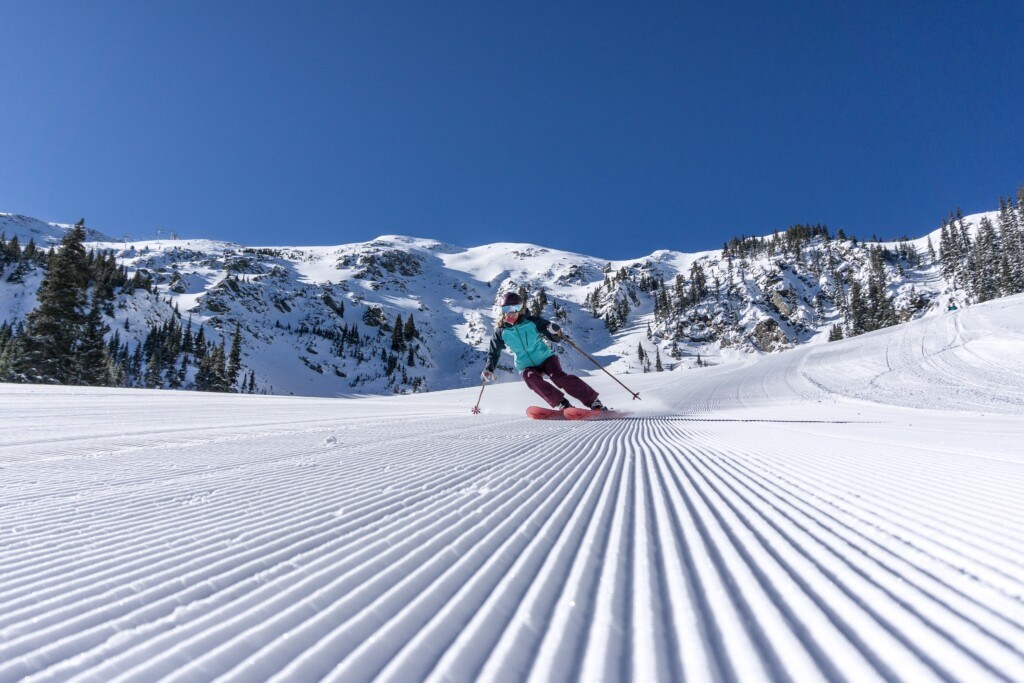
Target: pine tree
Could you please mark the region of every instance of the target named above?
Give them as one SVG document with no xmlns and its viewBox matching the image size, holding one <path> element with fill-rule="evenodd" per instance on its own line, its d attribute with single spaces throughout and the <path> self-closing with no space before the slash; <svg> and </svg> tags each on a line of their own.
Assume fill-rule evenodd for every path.
<svg viewBox="0 0 1024 683">
<path fill-rule="evenodd" d="M 851 286 L 850 295 L 850 319 L 849 324 L 850 332 L 850 336 L 855 336 L 863 333 L 869 330 L 869 317 L 866 304 L 859 281 L 854 280 Z"/>
<path fill-rule="evenodd" d="M 232 387 L 227 383 L 227 358 L 226 341 L 222 336 L 221 342 L 219 346 L 214 347 L 213 371 L 214 375 L 215 391 L 226 392 L 232 391 Z"/>
<path fill-rule="evenodd" d="M 404 350 L 405 346 L 405 342 L 403 333 L 404 325 L 400 314 L 397 314 L 394 325 L 391 342 L 391 350 L 398 353 Z"/>
<path fill-rule="evenodd" d="M 141 344 L 136 344 L 130 356 L 126 357 L 125 363 L 127 368 L 126 375 L 127 386 L 140 386 L 142 378 L 143 352 Z M 127 352 L 127 344 L 125 348 Z"/>
<path fill-rule="evenodd" d="M 194 382 L 196 391 L 212 391 L 214 384 L 212 366 L 212 359 L 210 354 L 205 354 L 199 362 Z"/>
<path fill-rule="evenodd" d="M 19 239 L 17 235 L 14 235 L 6 246 L 7 261 L 14 263 L 20 261 L 24 258 L 22 250 L 19 243 Z"/>
<path fill-rule="evenodd" d="M 403 332 L 404 339 L 409 342 L 417 338 L 419 334 L 413 319 L 413 314 L 410 314 L 406 320 Z"/>
<path fill-rule="evenodd" d="M 533 315 L 538 317 L 542 316 L 547 305 L 548 301 L 545 289 L 541 288 L 535 299 L 532 307 Z"/>
<path fill-rule="evenodd" d="M 13 336 L 13 328 L 5 321 L 0 327 L 0 353 L 1 355 Z"/>
<path fill-rule="evenodd" d="M 77 342 L 85 321 L 86 288 L 88 283 L 85 252 L 83 244 L 85 238 L 84 219 L 66 233 L 57 252 L 50 260 L 48 271 L 41 284 L 38 293 L 38 307 L 29 314 L 21 355 L 16 361 L 17 372 L 29 381 L 69 383 L 77 376 Z"/>
<path fill-rule="evenodd" d="M 162 388 L 166 366 L 162 355 L 151 340 L 154 338 L 155 334 L 151 334 L 147 339 L 149 346 L 146 356 L 146 368 L 143 380 L 143 385 L 147 388 Z"/>
<path fill-rule="evenodd" d="M 185 387 L 188 375 L 189 359 L 188 354 L 183 354 L 178 369 L 175 384 L 179 387 Z"/>
<path fill-rule="evenodd" d="M 201 391 L 218 392 L 227 392 L 233 389 L 227 384 L 226 371 L 226 358 L 225 345 L 223 341 L 220 345 L 209 345 L 200 361 L 196 377 L 196 389 Z"/>
<path fill-rule="evenodd" d="M 694 262 L 691 267 L 690 277 L 691 277 L 690 305 L 696 305 L 707 296 L 708 292 L 706 275 L 702 266 L 698 263 Z"/>
<path fill-rule="evenodd" d="M 23 323 L 20 323 L 11 329 L 10 335 L 0 352 L 0 381 L 22 381 L 25 379 L 18 373 L 17 361 L 23 353 L 24 327 Z"/>
<path fill-rule="evenodd" d="M 107 348 L 105 340 L 105 335 L 109 328 L 102 319 L 101 307 L 101 292 L 97 287 L 93 292 L 91 307 L 83 325 L 81 338 L 77 349 L 79 374 L 76 383 L 92 386 L 102 386 L 107 384 L 108 380 Z"/>
<path fill-rule="evenodd" d="M 970 282 L 973 295 L 981 302 L 996 298 L 1000 295 L 999 280 L 999 246 L 995 228 L 987 216 L 982 216 L 969 261 Z"/>
<path fill-rule="evenodd" d="M 182 334 L 181 343 L 181 347 L 182 353 L 189 354 L 193 352 L 193 339 L 191 331 L 192 326 L 191 317 L 190 315 L 186 326 Z"/>
<path fill-rule="evenodd" d="M 893 302 L 886 292 L 887 282 L 884 262 L 887 251 L 880 247 L 871 247 L 869 254 L 871 267 L 868 286 L 867 302 L 868 314 L 865 331 L 879 329 L 896 324 L 897 316 Z"/>
<path fill-rule="evenodd" d="M 1024 292 L 1024 216 L 1020 211 L 1021 207 L 1013 205 L 1011 200 L 1001 200 L 999 223 L 1000 264 L 999 275 L 1001 294 L 1006 295 Z"/>
<path fill-rule="evenodd" d="M 226 372 L 226 384 L 228 389 L 233 391 L 237 384 L 242 365 L 241 358 L 241 337 L 240 322 L 236 322 L 235 330 L 233 335 L 231 348 L 227 363 Z"/>
<path fill-rule="evenodd" d="M 940 234 L 940 245 L 939 250 L 943 276 L 949 281 L 953 283 L 959 271 L 960 258 L 959 240 L 953 238 L 950 229 L 948 222 L 944 220 Z"/>
</svg>

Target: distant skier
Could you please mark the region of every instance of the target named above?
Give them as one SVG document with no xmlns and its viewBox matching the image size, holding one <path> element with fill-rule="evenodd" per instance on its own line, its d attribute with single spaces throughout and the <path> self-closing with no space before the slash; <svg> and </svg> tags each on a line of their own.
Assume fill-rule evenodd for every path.
<svg viewBox="0 0 1024 683">
<path fill-rule="evenodd" d="M 580 378 L 564 372 L 557 357 L 545 339 L 556 343 L 561 330 L 557 324 L 542 318 L 524 314 L 521 298 L 516 293 L 510 292 L 504 295 L 501 301 L 502 317 L 490 342 L 488 361 L 481 375 L 485 382 L 494 381 L 494 372 L 502 350 L 507 348 L 513 355 L 516 370 L 520 372 L 526 384 L 556 410 L 573 407 L 562 390 L 592 410 L 605 410 L 596 391 Z M 545 376 L 550 379 L 554 386 L 545 381 Z"/>
</svg>

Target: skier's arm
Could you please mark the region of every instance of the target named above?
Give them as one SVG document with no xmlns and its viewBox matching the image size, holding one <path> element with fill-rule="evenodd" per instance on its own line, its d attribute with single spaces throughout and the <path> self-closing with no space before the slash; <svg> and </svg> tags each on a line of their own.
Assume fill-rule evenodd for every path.
<svg viewBox="0 0 1024 683">
<path fill-rule="evenodd" d="M 531 318 L 537 327 L 538 331 L 545 337 L 551 341 L 556 343 L 561 341 L 560 334 L 562 329 L 557 324 L 542 318 L 536 317 L 538 318 Z"/>
<path fill-rule="evenodd" d="M 501 330 L 499 327 L 495 332 L 491 339 L 489 347 L 487 364 L 484 369 L 489 372 L 493 372 L 497 365 L 501 352 L 506 347 L 501 335 Z"/>
</svg>

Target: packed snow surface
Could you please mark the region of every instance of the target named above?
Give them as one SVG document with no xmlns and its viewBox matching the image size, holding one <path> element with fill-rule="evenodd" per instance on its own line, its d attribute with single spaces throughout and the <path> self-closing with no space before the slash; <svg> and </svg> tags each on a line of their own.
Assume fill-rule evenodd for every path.
<svg viewBox="0 0 1024 683">
<path fill-rule="evenodd" d="M 1015 296 L 832 344 L 806 346 L 745 365 L 620 377 L 644 398 L 636 403 L 604 374 L 590 376 L 608 403 L 631 411 L 626 419 L 596 422 L 534 422 L 522 410 L 536 401 L 521 382 L 404 397 L 337 400 L 11 385 L 0 385 L 0 681 L 255 681 L 751 681 L 784 680 L 1024 681 L 1024 298 Z"/>
</svg>

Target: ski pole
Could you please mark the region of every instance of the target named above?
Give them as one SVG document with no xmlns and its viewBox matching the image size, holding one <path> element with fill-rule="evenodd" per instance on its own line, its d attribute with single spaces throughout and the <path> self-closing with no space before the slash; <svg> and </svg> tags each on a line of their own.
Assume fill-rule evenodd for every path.
<svg viewBox="0 0 1024 683">
<path fill-rule="evenodd" d="M 576 345 L 559 330 L 559 336 L 574 349 L 583 355 L 606 374 L 614 380 L 628 392 L 632 395 L 633 400 L 641 400 L 638 392 L 634 392 L 627 387 L 617 378 L 609 372 L 593 358 Z"/>
<path fill-rule="evenodd" d="M 487 381 L 483 380 L 479 396 L 476 405 L 470 410 L 474 414 L 480 414 L 481 412 L 479 405 L 482 398 L 483 393 L 487 383 Z"/>
</svg>

